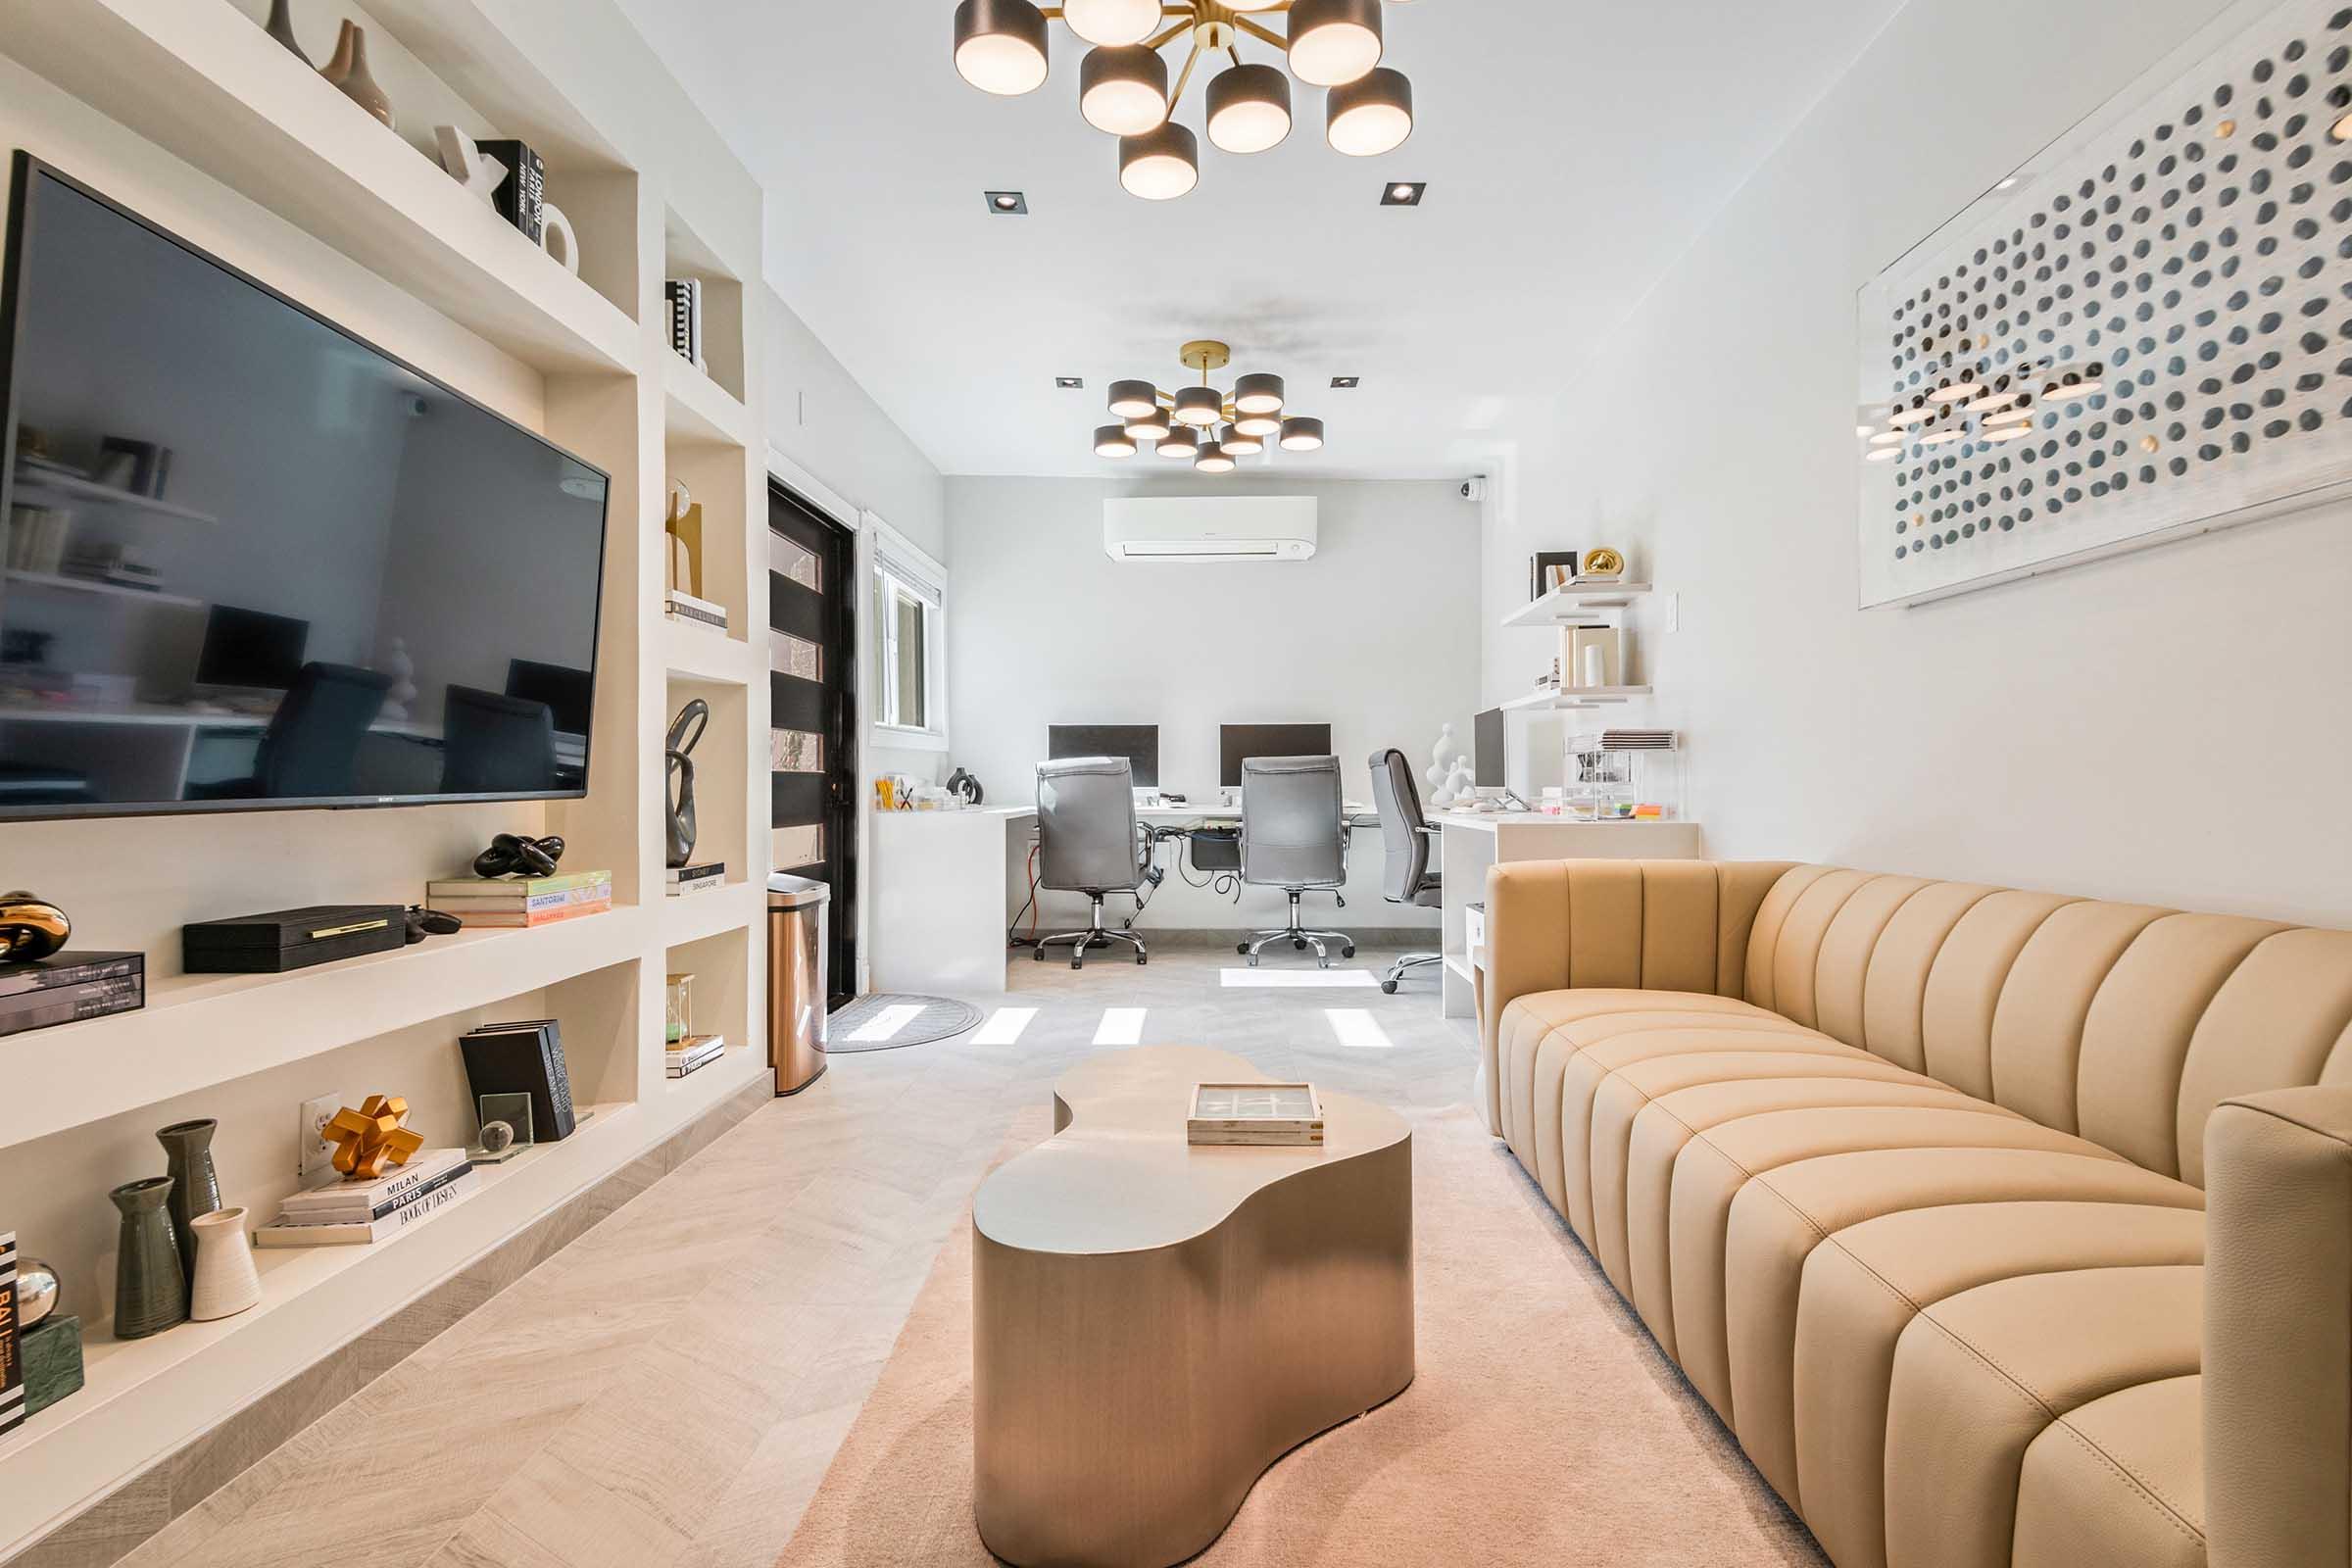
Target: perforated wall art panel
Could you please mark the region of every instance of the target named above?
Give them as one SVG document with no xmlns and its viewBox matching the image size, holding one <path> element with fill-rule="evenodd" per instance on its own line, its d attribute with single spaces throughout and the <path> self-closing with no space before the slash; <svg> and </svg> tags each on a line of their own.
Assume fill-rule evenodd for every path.
<svg viewBox="0 0 2352 1568">
<path fill-rule="evenodd" d="M 2261 0 L 2234 7 L 2198 37 L 1888 269 L 1860 294 L 1860 592 L 1864 606 L 1916 602 L 2352 493 L 2352 4 Z"/>
</svg>

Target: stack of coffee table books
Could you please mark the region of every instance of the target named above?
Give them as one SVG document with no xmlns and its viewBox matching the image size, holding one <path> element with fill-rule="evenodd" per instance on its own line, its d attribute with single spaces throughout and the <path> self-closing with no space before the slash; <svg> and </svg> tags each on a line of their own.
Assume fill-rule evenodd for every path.
<svg viewBox="0 0 2352 1568">
<path fill-rule="evenodd" d="M 723 1034 L 692 1034 L 668 1045 L 665 1050 L 665 1075 L 670 1078 L 681 1078 L 719 1058 L 726 1049 Z"/>
<path fill-rule="evenodd" d="M 1188 1143 L 1195 1145 L 1319 1146 L 1325 1142 L 1324 1108 L 1314 1086 L 1308 1083 L 1200 1083 L 1194 1090 L 1187 1126 Z"/>
<path fill-rule="evenodd" d="M 261 1247 L 306 1247 L 325 1245 L 366 1245 L 387 1239 L 432 1217 L 478 1188 L 482 1180 L 461 1148 L 420 1150 L 409 1162 L 370 1182 L 343 1181 L 294 1194 L 284 1200 L 278 1218 L 254 1230 L 253 1243 Z"/>
</svg>

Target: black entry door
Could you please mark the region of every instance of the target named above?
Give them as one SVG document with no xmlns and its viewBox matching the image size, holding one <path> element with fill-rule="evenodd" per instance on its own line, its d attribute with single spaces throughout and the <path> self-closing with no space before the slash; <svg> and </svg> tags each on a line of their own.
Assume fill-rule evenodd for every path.
<svg viewBox="0 0 2352 1568">
<path fill-rule="evenodd" d="M 769 492 L 770 567 L 768 581 L 771 721 L 771 866 L 826 882 L 830 886 L 828 973 L 829 1006 L 839 1006 L 856 995 L 858 907 L 856 812 L 858 771 L 853 535 L 779 485 Z"/>
</svg>

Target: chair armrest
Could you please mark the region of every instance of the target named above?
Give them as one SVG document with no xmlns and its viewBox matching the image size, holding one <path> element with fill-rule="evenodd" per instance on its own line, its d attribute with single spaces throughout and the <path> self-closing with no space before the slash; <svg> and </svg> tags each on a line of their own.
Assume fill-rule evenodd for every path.
<svg viewBox="0 0 2352 1568">
<path fill-rule="evenodd" d="M 2207 1123 L 2208 1229 L 2202 1371 L 2207 1537 L 2210 1568 L 2344 1568 L 2352 1553 L 2352 1088 L 2297 1088 L 2245 1096 L 2220 1104 Z"/>
</svg>

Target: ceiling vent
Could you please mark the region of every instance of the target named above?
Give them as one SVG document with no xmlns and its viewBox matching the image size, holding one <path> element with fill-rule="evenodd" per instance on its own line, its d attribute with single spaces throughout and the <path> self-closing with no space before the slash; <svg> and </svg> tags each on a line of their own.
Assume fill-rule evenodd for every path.
<svg viewBox="0 0 2352 1568">
<path fill-rule="evenodd" d="M 1103 550 L 1114 562 L 1214 564 L 1303 561 L 1314 557 L 1317 541 L 1317 500 L 1313 497 L 1200 497 L 1114 498 L 1104 502 Z"/>
</svg>

